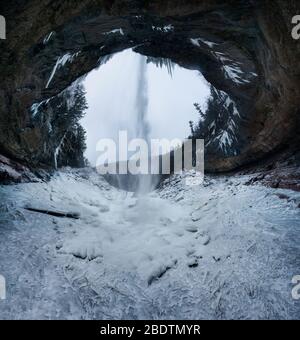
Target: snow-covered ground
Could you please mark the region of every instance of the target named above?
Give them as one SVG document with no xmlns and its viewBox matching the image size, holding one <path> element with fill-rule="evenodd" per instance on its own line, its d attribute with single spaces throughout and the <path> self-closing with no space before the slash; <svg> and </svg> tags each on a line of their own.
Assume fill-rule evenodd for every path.
<svg viewBox="0 0 300 340">
<path fill-rule="evenodd" d="M 0 319 L 232 319 L 249 319 L 300 318 L 300 302 L 292 299 L 292 276 L 300 274 L 300 195 L 294 192 L 255 186 L 244 186 L 249 177 L 207 177 L 203 186 L 186 186 L 184 176 L 178 176 L 166 181 L 162 189 L 142 197 L 135 197 L 131 194 L 113 188 L 91 170 L 66 170 L 57 173 L 49 183 L 39 183 L 0 187 L 0 274 L 7 279 L 7 299 L 0 302 Z M 80 213 L 80 219 L 59 218 L 26 210 L 26 206 L 45 209 Z"/>
</svg>

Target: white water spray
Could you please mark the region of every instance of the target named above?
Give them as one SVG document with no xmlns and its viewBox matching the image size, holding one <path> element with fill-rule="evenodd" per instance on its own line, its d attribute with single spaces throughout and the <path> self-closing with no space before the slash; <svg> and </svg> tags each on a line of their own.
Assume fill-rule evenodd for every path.
<svg viewBox="0 0 300 340">
<path fill-rule="evenodd" d="M 148 93 L 147 70 L 147 63 L 146 59 L 141 55 L 139 59 L 138 70 L 137 88 L 136 97 L 136 108 L 135 106 L 136 114 L 136 137 L 144 140 L 148 145 L 148 151 L 150 148 L 150 126 L 147 118 L 149 98 L 148 100 Z M 151 176 L 149 171 L 149 175 L 138 175 L 137 184 L 137 194 L 144 194 L 150 192 L 155 187 L 156 183 L 153 176 Z"/>
</svg>

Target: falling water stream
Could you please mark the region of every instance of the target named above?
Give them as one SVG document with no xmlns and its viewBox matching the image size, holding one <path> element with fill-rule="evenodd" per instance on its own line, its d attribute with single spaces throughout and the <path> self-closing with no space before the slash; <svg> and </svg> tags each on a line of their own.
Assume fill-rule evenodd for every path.
<svg viewBox="0 0 300 340">
<path fill-rule="evenodd" d="M 146 142 L 148 146 L 148 150 L 150 150 L 150 126 L 147 117 L 149 99 L 148 96 L 147 70 L 147 65 L 145 57 L 140 56 L 139 58 L 137 87 L 135 112 L 136 116 L 136 137 L 142 139 Z M 148 175 L 143 175 L 139 174 L 137 181 L 137 187 L 136 192 L 139 194 L 144 194 L 150 192 L 154 188 L 156 184 L 155 177 Z M 141 159 L 143 156 L 141 154 Z"/>
<path fill-rule="evenodd" d="M 149 103 L 148 95 L 147 72 L 147 64 L 145 59 L 141 56 L 139 57 L 138 74 L 137 88 L 136 99 L 136 137 L 145 139 L 148 143 L 150 139 L 149 135 L 150 129 L 149 122 L 147 121 L 148 101 Z"/>
<path fill-rule="evenodd" d="M 81 122 L 87 133 L 87 147 L 86 156 L 92 166 L 96 166 L 98 154 L 96 150 L 96 145 L 101 138 L 113 139 L 116 143 L 118 152 L 119 136 L 119 131 L 126 131 L 128 136 L 128 142 L 135 138 L 141 139 L 148 144 L 148 153 L 147 157 L 151 155 L 151 139 L 178 139 L 182 140 L 190 134 L 189 120 L 197 121 L 198 115 L 194 108 L 193 103 L 198 102 L 203 106 L 210 93 L 209 85 L 198 71 L 192 71 L 182 68 L 168 60 L 145 57 L 130 50 L 126 50 L 114 56 L 99 68 L 91 72 L 84 81 L 88 106 L 87 114 Z M 116 185 L 127 190 L 129 185 L 135 191 L 140 194 L 152 191 L 159 180 L 158 176 L 140 174 L 135 176 L 128 181 L 128 176 L 124 175 L 115 176 Z M 136 152 L 128 152 L 127 160 L 117 157 L 117 161 L 124 162 L 129 160 L 132 155 L 138 154 L 140 150 Z"/>
</svg>

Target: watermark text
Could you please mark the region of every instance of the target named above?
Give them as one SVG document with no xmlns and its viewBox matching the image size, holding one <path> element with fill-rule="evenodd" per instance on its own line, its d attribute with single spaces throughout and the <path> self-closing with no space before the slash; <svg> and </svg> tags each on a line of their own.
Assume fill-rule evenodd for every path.
<svg viewBox="0 0 300 340">
<path fill-rule="evenodd" d="M 292 19 L 292 24 L 297 26 L 293 27 L 291 34 L 293 39 L 295 40 L 299 40 L 300 38 L 300 15 L 295 15 Z"/>
<path fill-rule="evenodd" d="M 4 16 L 0 15 L 0 39 L 6 39 L 6 21 Z"/>
<path fill-rule="evenodd" d="M 182 174 L 183 172 L 192 170 L 201 175 L 191 181 L 189 185 L 201 184 L 198 178 L 203 178 L 204 170 L 204 141 L 200 139 L 193 140 L 189 139 L 182 140 L 178 139 L 169 140 L 164 138 L 147 140 L 140 138 L 128 140 L 128 136 L 127 131 L 120 131 L 118 144 L 112 139 L 102 139 L 97 142 L 96 150 L 99 155 L 96 166 L 98 173 L 102 175 L 159 175 Z"/>
<path fill-rule="evenodd" d="M 0 275 L 0 300 L 5 300 L 6 298 L 6 281 L 4 277 L 5 276 Z"/>
<path fill-rule="evenodd" d="M 292 278 L 292 283 L 294 286 L 292 290 L 292 296 L 294 300 L 300 300 L 300 275 L 297 275 Z"/>
</svg>

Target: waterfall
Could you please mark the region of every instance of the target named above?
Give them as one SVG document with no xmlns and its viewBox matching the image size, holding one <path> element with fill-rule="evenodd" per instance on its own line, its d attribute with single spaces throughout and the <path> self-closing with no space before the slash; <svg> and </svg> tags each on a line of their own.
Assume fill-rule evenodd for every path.
<svg viewBox="0 0 300 340">
<path fill-rule="evenodd" d="M 146 140 L 148 144 L 150 142 L 149 137 L 150 129 L 149 124 L 147 120 L 148 102 L 148 94 L 147 71 L 147 64 L 145 58 L 141 55 L 139 59 L 138 72 L 137 86 L 136 99 L 136 108 L 135 106 L 136 114 L 136 137 Z"/>
<path fill-rule="evenodd" d="M 148 105 L 149 101 L 148 96 L 147 68 L 147 62 L 145 57 L 140 56 L 139 60 L 136 99 L 135 111 L 136 115 L 136 124 L 135 129 L 136 137 L 142 139 L 146 141 L 148 145 L 148 150 L 150 150 L 150 127 L 149 123 L 147 119 Z M 150 175 L 145 175 L 139 174 L 137 180 L 137 194 L 144 194 L 150 192 L 153 188 L 154 184 L 153 177 L 149 174 Z"/>
</svg>

